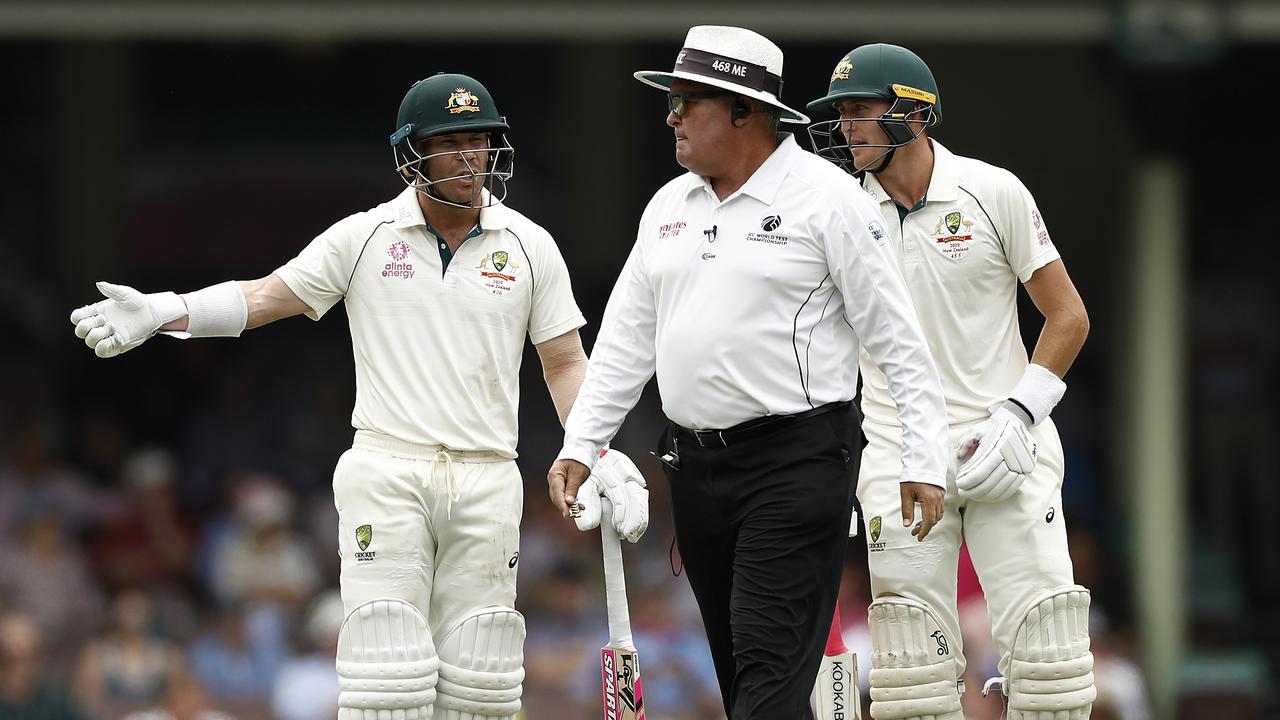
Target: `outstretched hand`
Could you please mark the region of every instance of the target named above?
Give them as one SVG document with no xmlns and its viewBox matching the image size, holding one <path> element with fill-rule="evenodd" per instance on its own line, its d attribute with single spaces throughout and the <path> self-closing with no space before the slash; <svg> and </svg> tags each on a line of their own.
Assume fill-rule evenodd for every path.
<svg viewBox="0 0 1280 720">
<path fill-rule="evenodd" d="M 111 357 L 133 349 L 147 340 L 164 324 L 187 314 L 185 303 L 173 292 L 146 294 L 127 286 L 99 281 L 96 286 L 106 299 L 77 309 L 70 314 L 70 321 L 75 327 L 75 334 L 100 357 Z"/>
</svg>

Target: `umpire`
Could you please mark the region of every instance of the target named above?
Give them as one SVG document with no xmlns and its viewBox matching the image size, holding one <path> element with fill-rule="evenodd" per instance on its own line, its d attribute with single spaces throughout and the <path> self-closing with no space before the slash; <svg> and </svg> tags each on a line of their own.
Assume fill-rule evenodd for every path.
<svg viewBox="0 0 1280 720">
<path fill-rule="evenodd" d="M 838 589 L 851 513 L 860 441 L 850 402 L 856 391 L 859 348 L 886 373 L 903 428 L 903 524 L 914 523 L 916 502 L 923 511 L 915 535 L 923 539 L 943 511 L 945 415 L 940 382 L 875 206 L 856 181 L 777 132 L 778 122 L 803 123 L 808 119 L 780 102 L 783 53 L 774 43 L 749 29 L 701 25 L 690 30 L 672 72 L 640 71 L 636 79 L 668 92 L 668 124 L 674 131 L 676 161 L 689 171 L 656 192 L 641 218 L 637 240 L 611 296 L 584 381 L 566 425 L 565 444 L 548 476 L 550 498 L 566 517 L 601 448 L 612 438 L 655 370 L 668 426 L 659 447 L 670 488 L 677 540 L 706 628 L 727 715 L 734 720 L 804 717 Z"/>
</svg>

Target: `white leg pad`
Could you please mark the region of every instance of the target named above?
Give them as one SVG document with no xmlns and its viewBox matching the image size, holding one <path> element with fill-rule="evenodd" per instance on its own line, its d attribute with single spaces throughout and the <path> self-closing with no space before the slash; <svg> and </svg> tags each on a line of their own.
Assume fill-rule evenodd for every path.
<svg viewBox="0 0 1280 720">
<path fill-rule="evenodd" d="M 1012 646 L 1008 679 L 1009 720 L 1084 720 L 1089 717 L 1096 694 L 1093 675 L 1093 657 L 1090 651 L 1088 620 L 1090 594 L 1084 587 L 1074 585 L 1057 588 L 1042 595 L 1035 601 L 1019 629 Z"/>
<path fill-rule="evenodd" d="M 448 633 L 440 643 L 441 660 L 437 702 L 439 720 L 491 720 L 495 718 L 515 720 L 521 706 L 525 625 L 522 615 L 516 611 L 506 607 L 489 607 L 474 611 Z"/>
<path fill-rule="evenodd" d="M 941 625 L 931 608 L 918 601 L 898 596 L 886 596 L 873 602 L 868 610 L 873 647 L 870 679 L 871 717 L 877 720 L 963 720 L 958 686 L 959 678 L 958 665 L 950 639 L 946 638 Z"/>
<path fill-rule="evenodd" d="M 400 600 L 380 599 L 360 605 L 348 615 L 340 631 L 336 663 L 340 687 L 338 720 L 431 720 L 436 693 L 438 660 L 426 620 L 415 606 Z"/>
</svg>

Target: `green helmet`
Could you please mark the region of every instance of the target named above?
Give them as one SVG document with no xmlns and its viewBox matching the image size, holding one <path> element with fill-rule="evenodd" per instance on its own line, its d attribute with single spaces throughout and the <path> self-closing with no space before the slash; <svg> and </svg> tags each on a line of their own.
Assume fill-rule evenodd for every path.
<svg viewBox="0 0 1280 720">
<path fill-rule="evenodd" d="M 470 177 L 481 177 L 484 181 L 476 186 L 489 190 L 490 199 L 500 202 L 506 195 L 506 182 L 513 175 L 514 151 L 506 136 L 509 128 L 505 118 L 499 114 L 491 95 L 481 83 L 466 75 L 440 73 L 415 83 L 404 96 L 397 115 L 397 129 L 390 137 L 398 172 L 405 181 L 433 199 L 455 206 L 472 207 L 444 199 L 431 186 L 436 183 Z M 417 142 L 434 136 L 467 132 L 489 132 L 490 138 L 486 168 L 474 168 L 469 160 L 467 165 L 471 172 L 453 177 L 432 180 L 426 177 L 424 161 L 429 157 L 418 153 Z"/>
<path fill-rule="evenodd" d="M 807 110 L 818 111 L 831 109 L 837 101 L 850 98 L 877 98 L 893 101 L 903 97 L 931 105 L 934 117 L 940 120 L 941 111 L 938 87 L 931 71 L 920 57 L 906 48 L 883 43 L 859 46 L 841 59 L 832 74 L 827 95 L 807 104 Z"/>
<path fill-rule="evenodd" d="M 913 125 L 935 126 L 941 119 L 940 94 L 932 73 L 924 61 L 909 49 L 890 44 L 876 43 L 858 47 L 842 58 L 833 70 L 827 94 L 807 104 L 809 111 L 833 110 L 841 100 L 860 98 L 882 99 L 892 103 L 889 110 L 877 118 L 864 118 L 859 120 L 877 122 L 892 141 L 888 144 L 866 146 L 887 148 L 886 152 L 869 165 L 884 158 L 884 162 L 871 171 L 878 172 L 888 166 L 894 150 L 915 140 L 920 132 Z M 815 122 L 809 129 L 816 153 L 844 167 L 851 167 L 852 155 L 836 121 Z M 870 168 L 851 168 L 859 172 Z"/>
</svg>

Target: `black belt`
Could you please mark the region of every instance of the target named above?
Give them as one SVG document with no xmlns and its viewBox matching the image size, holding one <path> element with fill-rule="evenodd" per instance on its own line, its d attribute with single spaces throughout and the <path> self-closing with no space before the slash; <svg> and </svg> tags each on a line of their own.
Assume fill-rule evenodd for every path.
<svg viewBox="0 0 1280 720">
<path fill-rule="evenodd" d="M 678 431 L 693 438 L 700 446 L 717 448 L 724 447 L 751 439 L 776 430 L 784 425 L 832 412 L 849 408 L 851 401 L 842 401 L 827 404 L 795 414 L 787 415 L 770 415 L 753 419 L 723 430 L 694 430 L 675 425 Z"/>
</svg>

